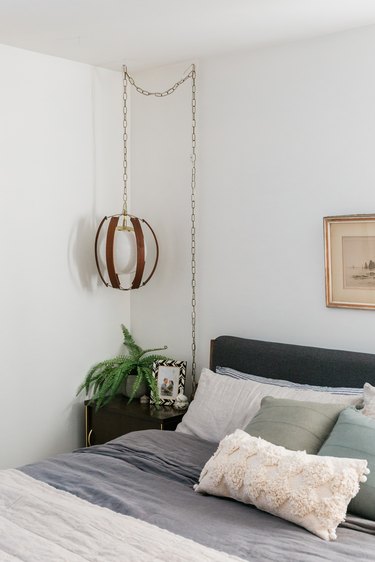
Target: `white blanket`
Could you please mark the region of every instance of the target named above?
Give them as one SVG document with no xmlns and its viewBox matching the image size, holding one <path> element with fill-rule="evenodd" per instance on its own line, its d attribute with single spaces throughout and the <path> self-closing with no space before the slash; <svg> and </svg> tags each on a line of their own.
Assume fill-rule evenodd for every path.
<svg viewBox="0 0 375 562">
<path fill-rule="evenodd" d="M 200 562 L 228 562 L 240 559 L 207 547 L 143 521 L 97 506 L 66 492 L 56 489 L 13 469 L 0 471 L 0 562 L 95 562 L 152 562 L 156 561 L 181 562 L 189 561 Z"/>
</svg>

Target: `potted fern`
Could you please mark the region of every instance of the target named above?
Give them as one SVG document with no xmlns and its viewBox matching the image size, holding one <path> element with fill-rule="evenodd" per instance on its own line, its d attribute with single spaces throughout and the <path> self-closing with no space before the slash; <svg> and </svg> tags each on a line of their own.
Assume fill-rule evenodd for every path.
<svg viewBox="0 0 375 562">
<path fill-rule="evenodd" d="M 132 379 L 132 383 L 128 392 L 129 402 L 135 397 L 143 385 L 152 392 L 157 406 L 160 399 L 156 380 L 153 375 L 152 368 L 153 362 L 158 359 L 167 360 L 165 356 L 153 353 L 167 348 L 167 346 L 160 348 L 144 350 L 136 344 L 131 334 L 125 326 L 121 325 L 124 340 L 123 343 L 128 351 L 128 355 L 120 355 L 113 358 L 105 360 L 94 365 L 88 372 L 83 382 L 77 391 L 77 395 L 84 391 L 86 395 L 91 394 L 91 402 L 95 402 L 97 410 L 113 399 L 115 395 L 121 392 L 121 388 Z"/>
</svg>

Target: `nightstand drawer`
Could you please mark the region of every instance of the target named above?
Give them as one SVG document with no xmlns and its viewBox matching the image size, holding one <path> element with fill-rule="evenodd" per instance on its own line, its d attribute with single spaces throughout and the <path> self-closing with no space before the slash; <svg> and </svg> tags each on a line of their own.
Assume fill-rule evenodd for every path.
<svg viewBox="0 0 375 562">
<path fill-rule="evenodd" d="M 104 443 L 129 432 L 149 429 L 174 430 L 182 418 L 185 412 L 179 412 L 171 408 L 162 407 L 158 409 L 142 404 L 136 400 L 128 404 L 128 399 L 119 395 L 107 405 L 96 411 L 94 406 L 85 401 L 85 426 L 86 446 Z"/>
</svg>

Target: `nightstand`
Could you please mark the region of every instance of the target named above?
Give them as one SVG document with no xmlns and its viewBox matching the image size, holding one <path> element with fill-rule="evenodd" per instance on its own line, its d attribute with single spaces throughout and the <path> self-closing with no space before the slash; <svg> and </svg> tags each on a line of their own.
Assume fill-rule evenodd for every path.
<svg viewBox="0 0 375 562">
<path fill-rule="evenodd" d="M 142 404 L 136 399 L 129 404 L 127 398 L 119 394 L 109 403 L 96 411 L 95 406 L 89 404 L 88 400 L 85 401 L 85 434 L 86 446 L 101 444 L 132 431 L 149 429 L 174 430 L 186 411 L 178 411 L 170 407 L 161 407 L 158 409 L 147 404 Z"/>
</svg>

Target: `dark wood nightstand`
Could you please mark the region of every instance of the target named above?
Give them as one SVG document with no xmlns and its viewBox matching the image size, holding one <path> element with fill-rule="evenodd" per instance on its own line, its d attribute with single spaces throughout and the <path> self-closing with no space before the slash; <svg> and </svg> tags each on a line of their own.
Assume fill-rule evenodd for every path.
<svg viewBox="0 0 375 562">
<path fill-rule="evenodd" d="M 178 411 L 170 407 L 161 407 L 158 409 L 147 404 L 142 404 L 136 399 L 129 404 L 127 398 L 119 394 L 108 404 L 96 411 L 94 405 L 90 405 L 88 399 L 85 403 L 85 432 L 86 446 L 101 444 L 132 431 L 149 429 L 174 430 L 186 411 Z"/>
</svg>

